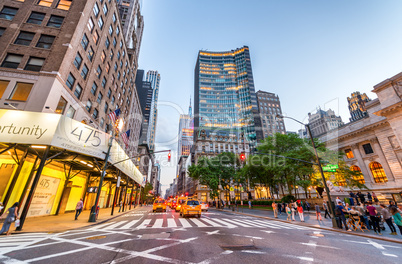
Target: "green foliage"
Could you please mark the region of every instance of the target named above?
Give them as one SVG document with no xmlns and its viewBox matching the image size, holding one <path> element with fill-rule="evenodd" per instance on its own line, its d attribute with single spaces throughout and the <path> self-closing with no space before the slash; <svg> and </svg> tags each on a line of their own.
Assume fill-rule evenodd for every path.
<svg viewBox="0 0 402 264">
<path fill-rule="evenodd" d="M 287 195 L 283 197 L 282 196 L 281 202 L 285 203 L 289 203 L 293 201 L 296 201 L 296 198 L 292 195 Z"/>
</svg>

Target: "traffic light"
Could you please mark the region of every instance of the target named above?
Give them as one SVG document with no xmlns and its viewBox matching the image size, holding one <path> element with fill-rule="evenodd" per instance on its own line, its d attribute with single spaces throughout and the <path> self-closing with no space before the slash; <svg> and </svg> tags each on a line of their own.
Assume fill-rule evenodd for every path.
<svg viewBox="0 0 402 264">
<path fill-rule="evenodd" d="M 247 159 L 246 158 L 245 153 L 241 152 L 243 153 L 240 153 L 240 161 L 243 162 Z"/>
<path fill-rule="evenodd" d="M 170 162 L 171 158 L 171 152 L 169 150 L 168 157 L 168 162 Z"/>
</svg>

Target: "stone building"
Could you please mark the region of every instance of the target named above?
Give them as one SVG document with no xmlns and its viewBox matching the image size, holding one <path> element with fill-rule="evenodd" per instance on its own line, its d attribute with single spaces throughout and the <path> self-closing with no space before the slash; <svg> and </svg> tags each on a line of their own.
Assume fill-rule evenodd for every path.
<svg viewBox="0 0 402 264">
<path fill-rule="evenodd" d="M 282 114 L 281 106 L 280 103 L 279 96 L 275 95 L 275 94 L 263 91 L 256 92 L 259 112 L 262 123 L 262 129 L 264 138 L 272 135 L 278 133 L 286 134 L 286 130 L 285 125 L 283 120 L 278 120 L 276 117 L 277 114 Z"/>
<path fill-rule="evenodd" d="M 364 117 L 367 116 L 367 111 L 365 105 L 365 104 L 371 100 L 365 93 L 361 94 L 359 93 L 361 92 L 353 92 L 350 97 L 347 98 L 349 111 L 351 115 L 350 122 L 355 121 Z"/>
<path fill-rule="evenodd" d="M 373 92 L 377 94 L 378 98 L 364 103 L 368 114 L 364 117 L 320 136 L 319 139 L 326 144 L 329 149 L 344 151 L 346 155 L 345 160 L 352 170 L 361 171 L 363 175 L 359 180 L 363 183 L 380 198 L 387 199 L 392 198 L 402 203 L 401 193 L 402 189 L 402 151 L 401 147 L 402 141 L 402 85 L 402 72 L 374 86 Z"/>
<path fill-rule="evenodd" d="M 337 128 L 343 125 L 343 124 L 342 120 L 340 116 L 336 116 L 334 111 L 330 109 L 327 111 L 323 111 L 325 110 L 318 109 L 316 113 L 314 114 L 309 113 L 308 116 L 308 121 L 311 131 L 313 137 L 316 137 L 329 131 Z"/>
</svg>

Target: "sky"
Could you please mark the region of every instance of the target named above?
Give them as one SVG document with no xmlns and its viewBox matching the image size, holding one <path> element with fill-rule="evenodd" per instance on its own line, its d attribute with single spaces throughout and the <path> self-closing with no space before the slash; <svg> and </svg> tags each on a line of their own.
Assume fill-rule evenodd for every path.
<svg viewBox="0 0 402 264">
<path fill-rule="evenodd" d="M 194 70 L 199 50 L 220 51 L 227 51 L 247 45 L 250 50 L 255 89 L 271 92 L 279 95 L 283 114 L 307 123 L 308 113 L 320 108 L 325 110 L 332 108 L 347 124 L 350 116 L 347 105 L 347 98 L 352 92 L 359 91 L 368 95 L 373 100 L 377 96 L 371 92 L 373 86 L 397 74 L 402 71 L 402 1 L 388 0 L 338 0 L 334 1 L 310 0 L 205 0 L 201 1 L 187 0 L 144 0 L 142 6 L 142 13 L 144 17 L 144 30 L 139 59 L 139 68 L 146 70 L 158 70 L 161 76 L 156 137 L 156 151 L 172 149 L 172 159 L 169 164 L 166 153 L 157 156 L 162 168 L 161 175 L 162 190 L 166 189 L 176 176 L 177 136 L 178 132 L 179 114 L 188 113 L 189 104 L 194 92 Z M 285 118 L 286 131 L 298 131 L 302 126 Z"/>
</svg>

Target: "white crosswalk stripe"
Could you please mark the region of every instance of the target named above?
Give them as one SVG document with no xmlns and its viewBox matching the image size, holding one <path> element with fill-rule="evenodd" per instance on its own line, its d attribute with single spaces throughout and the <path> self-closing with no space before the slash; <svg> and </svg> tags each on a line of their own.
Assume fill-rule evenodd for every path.
<svg viewBox="0 0 402 264">
<path fill-rule="evenodd" d="M 181 224 L 184 228 L 192 227 L 190 223 L 185 219 L 181 218 L 179 218 L 179 220 Z"/>
<path fill-rule="evenodd" d="M 216 221 L 223 224 L 228 228 L 236 228 L 237 226 L 225 221 L 222 219 L 213 219 Z"/>
<path fill-rule="evenodd" d="M 163 224 L 163 219 L 156 219 L 156 220 L 153 226 L 151 227 L 154 228 L 161 228 Z"/>
<path fill-rule="evenodd" d="M 5 236 L 0 238 L 0 255 L 16 250 L 18 248 L 22 248 L 29 245 L 34 244 L 43 240 L 46 240 L 47 238 L 52 236 L 52 234 L 44 233 L 29 233 L 25 234 L 15 234 L 10 237 L 9 236 Z"/>
<path fill-rule="evenodd" d="M 116 228 L 116 227 L 121 225 L 122 224 L 126 223 L 128 221 L 122 221 L 118 222 L 114 224 L 110 225 L 103 229 L 107 230 L 110 230 Z"/>
<path fill-rule="evenodd" d="M 119 228 L 120 229 L 129 229 L 135 225 L 136 223 L 140 221 L 140 219 L 137 219 L 129 222 L 125 225 Z"/>
<path fill-rule="evenodd" d="M 190 220 L 194 223 L 199 227 L 207 227 L 207 225 L 206 225 L 199 220 L 197 219 L 188 219 Z"/>
<path fill-rule="evenodd" d="M 248 224 L 246 224 L 239 222 L 229 219 L 223 219 L 223 220 L 234 224 L 239 226 L 246 227 L 250 227 L 250 225 Z"/>
<path fill-rule="evenodd" d="M 217 223 L 216 223 L 213 221 L 209 219 L 203 218 L 202 220 L 207 223 L 214 227 L 223 227 L 223 226 Z"/>
<path fill-rule="evenodd" d="M 151 219 L 145 219 L 138 227 L 137 225 L 137 229 L 144 229 L 148 226 L 151 221 Z"/>
<path fill-rule="evenodd" d="M 170 219 L 167 219 L 168 226 L 169 228 L 176 227 L 177 227 L 177 225 L 174 219 L 168 218 Z"/>
</svg>

